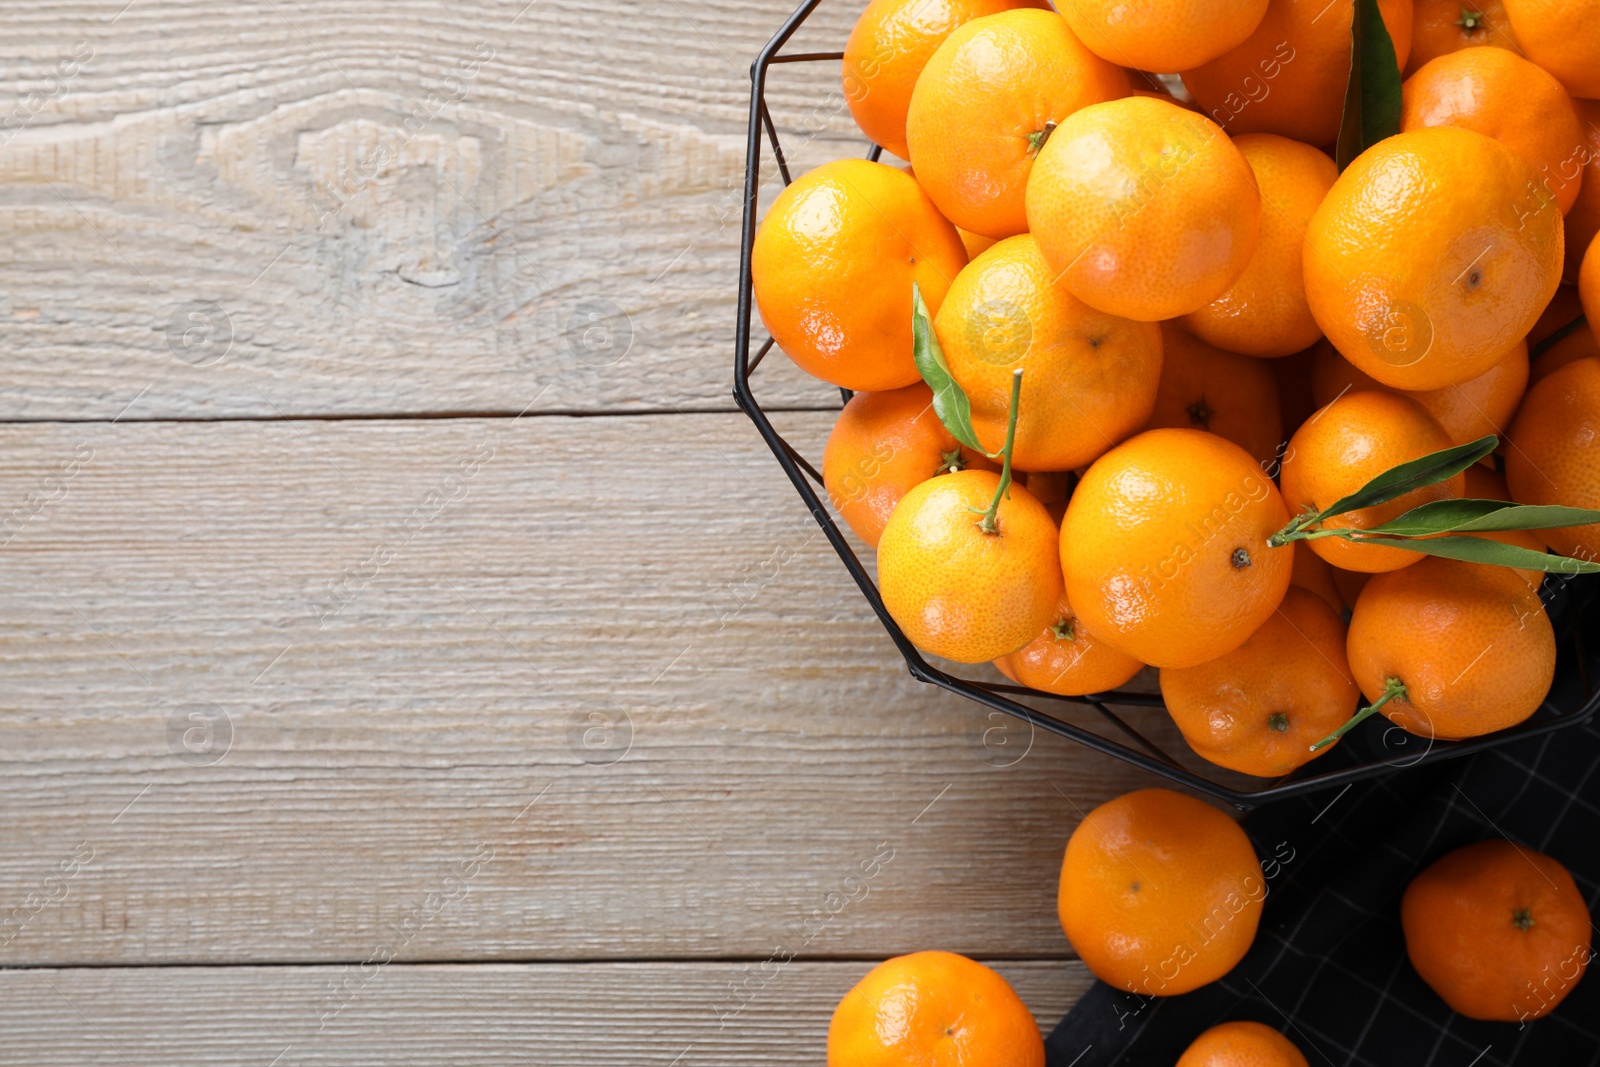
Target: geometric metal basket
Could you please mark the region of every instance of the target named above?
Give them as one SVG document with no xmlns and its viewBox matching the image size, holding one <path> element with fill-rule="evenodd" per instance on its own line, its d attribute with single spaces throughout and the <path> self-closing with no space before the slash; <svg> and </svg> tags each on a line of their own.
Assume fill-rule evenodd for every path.
<svg viewBox="0 0 1600 1067">
<path fill-rule="evenodd" d="M 805 0 L 771 39 L 752 64 L 739 284 L 734 394 L 740 408 L 751 419 L 902 655 L 915 678 L 964 696 L 985 706 L 1244 809 L 1456 757 L 1587 722 L 1600 706 L 1600 576 L 1547 576 L 1541 594 L 1557 634 L 1558 654 L 1555 681 L 1542 707 L 1524 724 L 1486 736 L 1450 742 L 1414 737 L 1375 715 L 1350 733 L 1333 751 L 1279 780 L 1247 779 L 1195 758 L 1180 739 L 1165 748 L 1150 736 L 1153 717 L 1166 718 L 1160 695 L 1122 690 L 1081 697 L 1061 697 L 1014 685 L 960 678 L 929 663 L 907 639 L 885 609 L 876 586 L 826 505 L 821 475 L 774 428 L 755 397 L 751 378 L 775 345 L 769 337 L 752 352 L 752 245 L 762 212 L 758 199 L 764 145 L 769 145 L 785 186 L 791 178 L 776 126 L 765 103 L 765 79 L 772 64 L 840 61 L 842 52 L 781 53 L 781 49 L 821 1 Z M 873 144 L 866 157 L 877 160 L 882 150 Z"/>
</svg>

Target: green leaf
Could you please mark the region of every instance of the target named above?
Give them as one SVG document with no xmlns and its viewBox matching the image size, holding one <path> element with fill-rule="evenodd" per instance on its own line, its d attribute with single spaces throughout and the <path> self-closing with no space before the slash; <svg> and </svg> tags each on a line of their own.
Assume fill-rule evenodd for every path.
<svg viewBox="0 0 1600 1067">
<path fill-rule="evenodd" d="M 1463 471 L 1494 450 L 1498 438 L 1492 434 L 1466 444 L 1451 447 L 1396 466 L 1375 477 L 1354 493 L 1338 501 L 1318 514 L 1312 522 L 1317 522 L 1348 512 L 1387 502 L 1413 490 L 1441 482 Z"/>
<path fill-rule="evenodd" d="M 1506 501 L 1467 499 L 1430 501 L 1366 532 L 1391 536 L 1418 537 L 1450 532 L 1482 532 L 1543 529 L 1600 523 L 1600 511 L 1559 506 L 1528 506 Z"/>
<path fill-rule="evenodd" d="M 1377 0 L 1356 0 L 1353 13 L 1351 65 L 1343 114 L 1336 144 L 1336 161 L 1341 172 L 1368 147 L 1400 131 L 1402 81 L 1394 47 L 1381 15 Z"/>
<path fill-rule="evenodd" d="M 1533 550 L 1475 536 L 1452 536 L 1417 539 L 1362 535 L 1349 538 L 1353 543 L 1387 545 L 1424 554 L 1471 562 L 1570 575 L 1600 573 L 1600 564 Z"/>
<path fill-rule="evenodd" d="M 912 291 L 914 360 L 922 378 L 932 390 L 934 411 L 952 436 L 963 445 L 989 455 L 979 442 L 971 422 L 969 398 L 950 373 L 935 333 L 919 287 L 914 282 Z"/>
</svg>

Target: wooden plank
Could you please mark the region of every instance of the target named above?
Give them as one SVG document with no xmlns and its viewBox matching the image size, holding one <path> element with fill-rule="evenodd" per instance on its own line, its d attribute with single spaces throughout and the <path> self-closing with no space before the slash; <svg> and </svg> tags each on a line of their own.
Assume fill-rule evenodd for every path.
<svg viewBox="0 0 1600 1067">
<path fill-rule="evenodd" d="M 481 856 L 468 899 L 431 915 L 407 941 L 406 960 L 764 956 L 776 945 L 799 942 L 809 956 L 880 955 L 927 946 L 1021 958 L 1064 952 L 1053 903 L 1060 850 L 1082 811 L 1152 778 L 1042 733 L 1033 740 L 970 703 L 915 682 L 748 423 L 735 415 L 0 426 L 0 501 L 10 508 L 0 560 L 0 908 L 0 963 L 348 961 L 452 883 L 459 864 Z M 804 453 L 817 456 L 830 416 L 794 413 L 783 426 Z"/>
<path fill-rule="evenodd" d="M 271 2 L 224 10 L 201 0 L 64 0 L 49 4 L 6 4 L 7 68 L 21 95 L 0 105 L 0 419 L 208 418 L 466 412 L 728 409 L 750 60 L 788 11 L 785 3 L 724 0 L 664 5 L 556 0 Z M 865 150 L 838 93 L 836 63 L 783 69 L 771 97 L 797 167 Z M 764 370 L 769 402 L 785 407 L 825 404 L 832 393 L 779 358 Z M 840 47 L 857 4 L 827 3 L 796 46 Z"/>
<path fill-rule="evenodd" d="M 391 965 L 366 971 L 303 967 L 46 970 L 0 972 L 7 1050 L 16 1062 L 45 1067 L 93 1062 L 139 1067 L 185 1062 L 223 1067 L 518 1063 L 702 1067 L 822 1061 L 829 1019 L 838 1000 L 871 966 L 864 962 L 821 963 L 797 961 L 761 968 L 739 964 L 641 964 L 422 966 Z M 1085 968 L 1076 962 L 996 962 L 1047 1031 L 1091 982 Z"/>
</svg>

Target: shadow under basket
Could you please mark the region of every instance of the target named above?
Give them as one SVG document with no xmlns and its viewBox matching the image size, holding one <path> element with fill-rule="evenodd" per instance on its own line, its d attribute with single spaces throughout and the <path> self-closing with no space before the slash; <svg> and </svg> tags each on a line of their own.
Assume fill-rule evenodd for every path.
<svg viewBox="0 0 1600 1067">
<path fill-rule="evenodd" d="M 840 63 L 842 52 L 782 52 L 783 47 L 822 0 L 808 0 L 790 16 L 753 62 L 739 283 L 734 392 L 738 405 L 752 420 L 917 679 L 964 696 L 984 706 L 1152 772 L 1169 781 L 1244 808 L 1462 756 L 1587 722 L 1600 706 L 1600 576 L 1547 576 L 1541 594 L 1556 632 L 1558 655 L 1554 682 L 1543 704 L 1530 719 L 1511 729 L 1463 741 L 1434 741 L 1409 734 L 1377 714 L 1353 730 L 1335 749 L 1343 759 L 1320 758 L 1280 779 L 1251 779 L 1211 765 L 1196 757 L 1170 728 L 1152 729 L 1153 716 L 1167 717 L 1159 694 L 1122 690 L 1082 697 L 1060 697 L 1013 685 L 959 677 L 931 664 L 907 639 L 886 611 L 874 582 L 825 503 L 821 474 L 778 433 L 756 399 L 751 378 L 775 347 L 770 337 L 752 351 L 751 249 L 763 206 L 758 203 L 763 152 L 769 147 L 785 186 L 792 180 L 778 131 L 763 97 L 767 76 L 774 63 Z M 866 158 L 877 160 L 882 150 L 873 144 Z M 1166 747 L 1149 736 L 1153 733 L 1170 738 Z"/>
</svg>

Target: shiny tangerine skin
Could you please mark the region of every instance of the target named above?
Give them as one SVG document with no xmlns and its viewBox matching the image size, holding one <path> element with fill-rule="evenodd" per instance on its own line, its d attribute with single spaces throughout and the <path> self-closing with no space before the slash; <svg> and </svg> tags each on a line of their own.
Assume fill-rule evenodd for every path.
<svg viewBox="0 0 1600 1067">
<path fill-rule="evenodd" d="M 1060 6 L 1061 14 L 1076 36 L 1104 60 L 1137 70 L 1171 72 L 1191 69 L 1231 50 L 1249 37 L 1267 11 L 1268 0 L 1168 0 L 1131 4 L 1117 0 L 1073 0 Z"/>
<path fill-rule="evenodd" d="M 1487 47 L 1507 50 L 1522 55 L 1501 0 L 1472 0 L 1468 3 L 1458 0 L 1414 0 L 1414 10 L 1410 54 L 1403 73 L 1408 77 L 1426 63 L 1438 57 L 1474 47 Z M 1476 16 L 1468 23 L 1463 13 L 1468 11 Z"/>
<path fill-rule="evenodd" d="M 1508 435 L 1505 473 L 1512 500 L 1522 504 L 1557 504 L 1586 508 L 1600 508 L 1600 359 L 1582 357 L 1550 373 L 1530 388 Z M 1591 561 L 1600 561 L 1600 523 L 1582 526 L 1542 530 L 1539 534 L 1557 553 Z"/>
<path fill-rule="evenodd" d="M 827 1067 L 1044 1067 L 1044 1042 L 1034 1017 L 1009 984 L 991 969 L 965 957 L 946 952 L 926 951 L 889 959 L 872 969 L 840 1002 L 831 1019 L 827 1041 Z"/>
<path fill-rule="evenodd" d="M 1058 601 L 1053 619 L 1035 639 L 1015 653 L 994 660 L 994 664 L 1001 673 L 1018 684 L 1058 695 L 1077 696 L 1114 690 L 1130 681 L 1144 667 L 1140 661 L 1096 639 L 1076 616 L 1064 594 Z"/>
<path fill-rule="evenodd" d="M 1525 56 L 1559 79 L 1573 96 L 1592 99 L 1600 98 L 1600 65 L 1595 62 L 1600 53 L 1600 0 L 1504 0 L 1504 7 Z"/>
<path fill-rule="evenodd" d="M 1284 440 L 1277 380 L 1267 363 L 1207 344 L 1171 321 L 1160 323 L 1163 349 L 1162 367 L 1154 408 L 1145 428 L 1179 427 L 1207 430 L 1239 445 L 1263 465 L 1272 462 Z"/>
<path fill-rule="evenodd" d="M 954 32 L 927 63 L 912 95 L 906 124 L 910 158 L 919 179 L 943 214 L 959 227 L 994 238 L 1009 237 L 1029 230 L 1023 200 L 1040 141 L 1080 107 L 1128 95 L 1132 88 L 1127 72 L 1090 52 L 1069 30 L 1059 15 L 1048 10 L 1017 9 L 967 23 Z"/>
<path fill-rule="evenodd" d="M 1063 589 L 1056 551 L 1056 526 L 1043 505 L 1015 481 L 998 507 L 996 534 L 980 530 L 981 515 L 992 499 L 1001 477 L 989 471 L 965 470 L 927 481 L 909 490 L 893 512 L 878 545 L 879 591 L 886 609 L 908 639 L 925 652 L 961 663 L 983 663 L 1014 652 L 1034 639 L 1051 620 Z"/>
<path fill-rule="evenodd" d="M 1394 466 L 1449 447 L 1452 443 L 1439 423 L 1415 400 L 1389 391 L 1358 391 L 1346 393 L 1320 409 L 1292 436 L 1282 469 L 1281 482 L 1284 500 L 1293 512 L 1322 511 Z M 1385 545 L 1358 545 L 1335 536 L 1305 541 L 1306 545 L 1338 569 L 1378 573 L 1408 567 L 1421 559 L 1418 553 Z M 1366 530 L 1392 520 L 1412 508 L 1430 501 L 1461 498 L 1465 480 L 1459 473 L 1447 480 L 1410 491 L 1391 501 L 1325 519 L 1321 528 Z"/>
<path fill-rule="evenodd" d="M 1169 712 L 1193 750 L 1210 762 L 1238 772 L 1266 778 L 1284 776 L 1322 753 L 1311 751 L 1311 745 L 1332 733 L 1356 712 L 1360 692 L 1350 672 L 1346 655 L 1346 628 L 1338 613 L 1318 594 L 1291 585 L 1277 611 L 1236 650 L 1195 667 L 1161 670 L 1161 691 Z"/>
<path fill-rule="evenodd" d="M 1029 226 L 1058 280 L 1083 301 L 1103 311 L 1141 321 L 1156 321 L 1194 312 L 1222 295 L 1242 275 L 1256 248 L 1262 208 L 1254 176 L 1244 156 L 1213 121 L 1173 103 L 1138 95 L 1083 107 L 1060 124 L 1040 151 L 1028 183 L 1025 207 Z"/>
<path fill-rule="evenodd" d="M 943 217 L 912 176 L 892 166 L 860 159 L 829 162 L 799 177 L 777 196 L 756 233 L 751 262 L 754 295 L 764 324 L 778 345 L 802 369 L 841 388 L 871 392 L 901 388 L 920 380 L 912 355 L 911 313 L 912 285 L 918 285 L 931 313 L 935 313 L 951 282 L 966 263 L 966 253 L 956 229 Z"/>
<path fill-rule="evenodd" d="M 1496 363 L 1485 372 L 1465 382 L 1435 390 L 1403 393 L 1423 406 L 1437 420 L 1452 444 L 1464 444 L 1490 434 L 1504 436 L 1525 392 L 1530 372 L 1527 343 L 1519 341 Z M 1325 341 L 1313 348 L 1312 389 L 1313 399 L 1320 407 L 1346 392 L 1373 390 L 1395 392 L 1356 369 Z"/>
<path fill-rule="evenodd" d="M 1046 8 L 1045 0 L 870 0 L 855 24 L 845 45 L 841 68 L 843 94 L 856 123 L 872 141 L 902 159 L 909 159 L 906 131 L 906 119 L 915 85 L 928 60 L 955 30 L 973 19 L 1020 7 Z"/>
<path fill-rule="evenodd" d="M 1182 73 L 1183 81 L 1205 113 L 1232 134 L 1272 133 L 1320 147 L 1332 146 L 1337 136 L 1351 63 L 1354 0 L 1273 0 L 1255 30 L 1242 44 L 1208 63 Z M 1411 0 L 1379 0 L 1380 12 L 1403 69 L 1409 55 L 1413 8 Z"/>
<path fill-rule="evenodd" d="M 1413 391 L 1436 389 L 1481 375 L 1530 331 L 1559 285 L 1563 252 L 1562 219 L 1552 200 L 1538 191 L 1534 169 L 1504 145 L 1476 131 L 1444 126 L 1408 130 L 1379 142 L 1349 164 L 1310 221 L 1303 264 L 1309 305 L 1326 338 L 1353 364 L 1386 386 Z"/>
<path fill-rule="evenodd" d="M 920 383 L 882 393 L 856 393 L 844 407 L 831 432 L 823 455 L 822 476 L 833 505 L 857 536 L 874 548 L 896 504 L 912 487 L 937 475 L 972 466 L 993 470 L 993 463 L 958 444 L 933 411 L 931 388 Z"/>
<path fill-rule="evenodd" d="M 1256 248 L 1243 273 L 1214 301 L 1182 318 L 1183 325 L 1198 337 L 1218 347 L 1253 357 L 1276 358 L 1299 352 L 1316 342 L 1322 335 L 1306 300 L 1303 275 L 1304 234 L 1310 219 L 1338 177 L 1337 165 L 1325 152 L 1273 134 L 1245 134 L 1233 140 L 1249 164 L 1257 182 L 1263 206 Z"/>
<path fill-rule="evenodd" d="M 1250 949 L 1258 926 L 1266 890 L 1260 864 L 1245 832 L 1227 815 L 1203 801 L 1165 789 L 1146 789 L 1120 796 L 1092 810 L 1072 833 L 1064 854 L 1058 889 L 1058 917 L 1073 948 L 1098 979 L 1118 989 L 1143 995 L 1170 996 L 1188 992 L 1226 975 Z"/>
<path fill-rule="evenodd" d="M 1581 178 L 1577 199 L 1565 219 L 1565 252 L 1564 281 L 1577 283 L 1582 258 L 1600 231 L 1600 100 L 1575 99 L 1574 103 L 1584 134 L 1584 142 L 1561 167 L 1562 174 Z"/>
<path fill-rule="evenodd" d="M 1557 80 L 1539 67 L 1507 49 L 1467 49 L 1434 59 L 1405 80 L 1402 89 L 1401 130 L 1448 125 L 1478 131 L 1506 145 L 1535 169 L 1541 193 L 1553 196 L 1563 216 L 1569 212 L 1577 199 L 1582 175 L 1574 166 L 1563 167 L 1584 144 L 1584 132 L 1572 98 Z"/>
<path fill-rule="evenodd" d="M 1584 897 L 1566 867 L 1552 857 L 1501 839 L 1488 839 L 1456 849 L 1437 860 L 1412 880 L 1401 899 L 1401 920 L 1408 956 L 1420 977 L 1457 1013 L 1478 1020 L 1524 1022 L 1549 1014 L 1571 991 L 1587 972 L 1593 931 Z"/>
<path fill-rule="evenodd" d="M 1082 467 L 1142 427 L 1154 405 L 1162 364 L 1162 334 L 1157 324 L 1133 321 L 1095 310 L 1056 283 L 1032 235 L 1021 235 L 999 242 L 975 259 L 957 278 L 935 318 L 935 329 L 952 375 L 969 396 L 972 424 L 980 442 L 992 453 L 1003 444 L 1009 416 L 1012 376 L 1017 367 L 1024 370 L 1012 462 L 1022 471 L 1062 471 Z"/>
<path fill-rule="evenodd" d="M 1178 1061 L 1176 1067 L 1309 1067 L 1307 1059 L 1285 1035 L 1261 1023 L 1250 1021 L 1232 1021 L 1215 1026 L 1201 1034 L 1188 1048 Z"/>
<path fill-rule="evenodd" d="M 1556 650 L 1553 629 L 1536 591 L 1514 570 L 1427 556 L 1418 565 L 1372 577 L 1358 595 L 1350 620 L 1347 652 L 1354 675 L 1368 701 L 1380 698 L 1390 677 L 1406 685 L 1407 693 L 1386 703 L 1380 712 L 1413 735 L 1442 741 L 1474 737 L 1514 726 L 1534 713 L 1547 695 L 1554 675 Z"/>
<path fill-rule="evenodd" d="M 1092 634 L 1141 661 L 1160 668 L 1193 666 L 1234 650 L 1274 613 L 1289 586 L 1294 553 L 1267 546 L 1267 538 L 1288 524 L 1289 513 L 1274 483 L 1242 448 L 1214 434 L 1192 429 L 1156 429 L 1138 435 L 1102 456 L 1085 472 L 1063 516 L 1059 553 L 1069 601 Z"/>
</svg>

